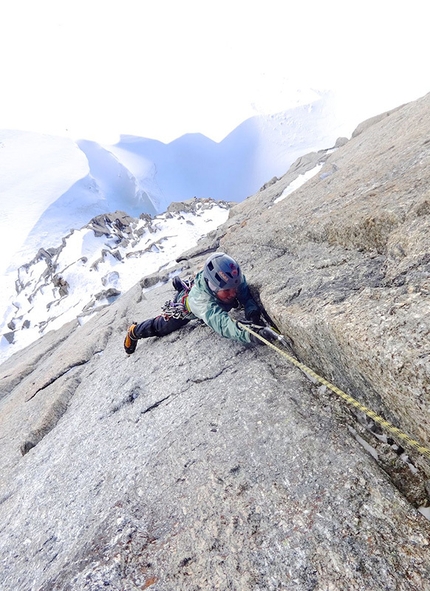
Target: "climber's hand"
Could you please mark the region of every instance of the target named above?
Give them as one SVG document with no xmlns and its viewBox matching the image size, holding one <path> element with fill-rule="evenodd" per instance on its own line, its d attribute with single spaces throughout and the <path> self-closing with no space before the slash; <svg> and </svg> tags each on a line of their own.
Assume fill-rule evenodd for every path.
<svg viewBox="0 0 430 591">
<path fill-rule="evenodd" d="M 261 318 L 261 315 L 259 311 L 253 311 L 249 316 L 248 320 L 252 322 L 252 324 L 259 326 L 264 326 L 264 322 Z"/>
<path fill-rule="evenodd" d="M 273 339 L 273 332 L 270 328 L 266 327 L 262 327 L 253 331 L 258 334 L 261 337 L 268 341 L 272 341 Z M 251 333 L 250 336 L 251 342 L 258 344 L 265 344 L 264 342 L 255 335 Z"/>
</svg>

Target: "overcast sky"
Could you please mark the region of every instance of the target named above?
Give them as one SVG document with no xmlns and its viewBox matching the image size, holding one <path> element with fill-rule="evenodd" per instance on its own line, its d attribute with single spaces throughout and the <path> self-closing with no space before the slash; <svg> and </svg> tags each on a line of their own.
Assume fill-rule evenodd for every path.
<svg viewBox="0 0 430 591">
<path fill-rule="evenodd" d="M 428 57 L 428 0 L 411 0 L 404 2 L 381 0 L 350 2 L 344 0 L 306 1 L 261 0 L 11 0 L 0 7 L 0 129 L 19 129 L 113 143 L 120 133 L 149 137 L 168 142 L 187 132 L 201 132 L 218 142 L 245 119 L 258 113 L 277 112 L 310 100 L 318 91 L 333 90 L 338 96 L 339 116 L 362 119 L 430 92 Z"/>
</svg>

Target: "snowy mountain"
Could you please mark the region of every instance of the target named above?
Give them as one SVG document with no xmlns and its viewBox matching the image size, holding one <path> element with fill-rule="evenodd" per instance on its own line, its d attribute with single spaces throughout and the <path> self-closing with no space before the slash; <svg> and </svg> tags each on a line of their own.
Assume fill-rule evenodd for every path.
<svg viewBox="0 0 430 591">
<path fill-rule="evenodd" d="M 3 212 L 0 237 L 1 260 L 0 275 L 10 266 L 15 269 L 32 258 L 39 248 L 55 247 L 71 228 L 80 228 L 96 215 L 119 210 L 137 218 L 141 213 L 155 214 L 164 212 L 172 201 L 181 201 L 197 196 L 223 200 L 240 201 L 252 194 L 274 176 L 281 176 L 296 158 L 305 152 L 330 146 L 345 130 L 339 128 L 331 95 L 327 93 L 311 104 L 272 115 L 257 116 L 244 121 L 219 144 L 199 134 L 187 134 L 168 144 L 145 138 L 125 136 L 115 146 L 105 146 L 85 140 L 74 142 L 68 139 L 10 130 L 0 131 L 0 192 Z"/>
<path fill-rule="evenodd" d="M 281 176 L 298 157 L 307 152 L 329 147 L 343 131 L 336 124 L 331 94 L 326 94 L 312 104 L 295 108 L 273 115 L 258 116 L 247 119 L 218 144 L 201 134 L 187 134 L 168 144 L 153 140 L 123 135 L 119 144 L 107 148 L 132 174 L 137 181 L 142 193 L 148 195 L 159 211 L 164 211 L 170 202 L 179 201 L 197 196 L 234 201 L 240 201 L 253 194 L 266 182 L 275 176 Z M 89 158 L 88 143 L 78 142 Z"/>
<path fill-rule="evenodd" d="M 197 199 L 187 203 L 177 204 L 169 211 L 153 218 L 146 213 L 135 219 L 122 212 L 100 215 L 78 230 L 71 230 L 58 248 L 40 249 L 33 259 L 18 269 L 15 295 L 7 306 L 1 327 L 0 362 L 50 330 L 57 329 L 67 322 L 78 318 L 82 325 L 101 307 L 108 305 L 144 277 L 164 269 L 174 271 L 175 259 L 185 250 L 195 245 L 200 237 L 215 229 L 227 219 L 229 208 L 228 203 Z"/>
</svg>

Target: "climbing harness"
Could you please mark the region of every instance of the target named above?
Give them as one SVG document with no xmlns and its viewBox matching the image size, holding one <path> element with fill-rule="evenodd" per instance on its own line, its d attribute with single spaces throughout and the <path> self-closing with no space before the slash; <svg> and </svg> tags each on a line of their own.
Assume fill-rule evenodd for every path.
<svg viewBox="0 0 430 591">
<path fill-rule="evenodd" d="M 165 320 L 172 318 L 176 319 L 185 318 L 191 314 L 187 304 L 188 295 L 194 283 L 194 279 L 190 278 L 186 280 L 183 280 L 176 276 L 173 281 L 173 285 L 177 291 L 176 296 L 171 300 L 167 300 L 162 307 L 162 315 Z"/>
<path fill-rule="evenodd" d="M 259 339 L 309 376 L 328 388 L 349 404 L 364 413 L 376 423 L 380 425 L 383 429 L 410 446 L 428 459 L 430 459 L 430 449 L 418 442 L 367 407 L 326 380 L 294 357 L 273 344 L 268 340 L 258 334 L 255 329 L 261 328 L 254 325 L 238 322 L 238 326 Z M 284 345 L 287 343 L 287 348 L 291 348 L 284 336 L 280 334 L 270 326 L 274 339 Z"/>
</svg>

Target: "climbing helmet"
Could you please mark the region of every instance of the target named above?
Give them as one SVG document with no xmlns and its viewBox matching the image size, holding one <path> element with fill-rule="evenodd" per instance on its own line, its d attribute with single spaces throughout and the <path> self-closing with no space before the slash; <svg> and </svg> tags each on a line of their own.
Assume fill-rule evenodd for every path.
<svg viewBox="0 0 430 591">
<path fill-rule="evenodd" d="M 243 279 L 242 273 L 240 267 L 236 261 L 224 253 L 218 252 L 211 255 L 205 262 L 203 274 L 212 292 L 217 293 L 223 290 L 237 290 Z"/>
</svg>

